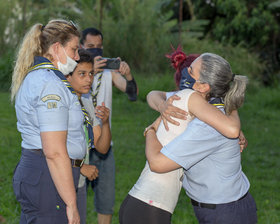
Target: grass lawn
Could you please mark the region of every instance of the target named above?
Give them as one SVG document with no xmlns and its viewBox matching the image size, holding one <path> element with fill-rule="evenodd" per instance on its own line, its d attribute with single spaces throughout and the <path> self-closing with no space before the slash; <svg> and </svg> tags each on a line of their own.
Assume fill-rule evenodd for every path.
<svg viewBox="0 0 280 224">
<path fill-rule="evenodd" d="M 254 197 L 257 203 L 259 224 L 280 224 L 280 165 L 279 161 L 280 155 L 280 142 L 279 138 L 280 134 L 280 121 L 279 117 L 280 111 L 280 96 L 279 92 L 280 88 L 268 89 L 270 88 L 249 88 L 244 106 L 240 109 L 239 113 L 242 121 L 242 128 L 249 142 L 247 149 L 242 154 L 242 162 L 243 170 L 249 179 L 251 184 L 250 192 Z M 172 78 L 165 75 L 157 77 L 138 74 L 136 77 L 140 89 L 138 102 L 129 102 L 126 96 L 118 91 L 114 90 L 112 130 L 114 145 L 113 147 L 116 161 L 116 194 L 115 211 L 112 224 L 118 223 L 118 212 L 120 205 L 130 189 L 133 186 L 145 164 L 144 144 L 143 129 L 156 118 L 157 114 L 149 108 L 145 100 L 146 95 L 151 89 L 171 90 L 173 86 L 170 82 Z M 20 207 L 15 199 L 12 188 L 12 179 L 13 171 L 20 157 L 20 144 L 21 138 L 16 128 L 16 119 L 13 105 L 9 101 L 9 93 L 0 93 L 0 150 L 1 154 L 0 161 L 0 214 L 6 219 L 5 223 L 10 224 L 18 223 L 20 211 Z M 188 198 L 182 189 L 179 201 L 172 219 L 172 224 L 190 223 L 188 224 L 197 223 Z M 93 211 L 93 194 L 91 190 L 88 195 L 88 223 L 97 223 L 96 215 Z"/>
</svg>

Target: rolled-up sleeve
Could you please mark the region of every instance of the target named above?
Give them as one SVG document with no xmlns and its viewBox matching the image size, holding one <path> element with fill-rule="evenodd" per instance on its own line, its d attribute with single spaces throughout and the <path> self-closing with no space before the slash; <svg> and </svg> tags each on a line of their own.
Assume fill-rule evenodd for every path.
<svg viewBox="0 0 280 224">
<path fill-rule="evenodd" d="M 63 131 L 68 129 L 69 109 L 69 97 L 66 92 L 64 87 L 57 81 L 53 80 L 46 84 L 41 92 L 40 96 L 37 101 L 35 107 L 37 113 L 38 121 L 40 132 L 57 131 Z"/>
</svg>

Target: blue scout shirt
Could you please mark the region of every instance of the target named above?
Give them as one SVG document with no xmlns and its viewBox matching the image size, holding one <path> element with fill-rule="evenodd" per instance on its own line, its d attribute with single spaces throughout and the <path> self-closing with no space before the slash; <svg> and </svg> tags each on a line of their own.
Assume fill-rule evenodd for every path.
<svg viewBox="0 0 280 224">
<path fill-rule="evenodd" d="M 17 94 L 15 104 L 17 119 L 18 119 L 17 124 L 18 131 L 21 132 L 22 140 L 21 147 L 28 149 L 42 149 L 42 145 L 40 136 L 40 132 L 57 131 L 67 131 L 67 150 L 70 158 L 75 159 L 83 159 L 86 153 L 86 144 L 85 135 L 83 127 L 84 116 L 81 110 L 81 106 L 76 95 L 71 93 L 60 79 L 51 69 L 40 69 L 31 72 L 26 76 Z M 35 61 L 39 58 L 39 60 L 49 62 L 46 58 L 40 57 L 35 57 Z"/>
<path fill-rule="evenodd" d="M 238 139 L 229 139 L 222 135 L 210 126 L 196 118 L 190 122 L 186 130 L 161 150 L 164 155 L 171 159 L 184 168 L 184 175 L 183 186 L 188 196 L 193 199 L 199 202 L 206 203 L 218 204 L 231 202 L 240 199 L 248 190 L 250 185 L 247 178 L 241 169 L 241 164 L 240 147 L 238 143 Z"/>
</svg>

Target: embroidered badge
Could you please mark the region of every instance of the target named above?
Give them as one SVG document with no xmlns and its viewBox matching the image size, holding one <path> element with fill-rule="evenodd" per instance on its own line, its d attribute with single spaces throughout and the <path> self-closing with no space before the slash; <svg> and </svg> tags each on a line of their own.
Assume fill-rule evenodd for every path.
<svg viewBox="0 0 280 224">
<path fill-rule="evenodd" d="M 49 100 L 53 100 L 60 101 L 61 99 L 61 97 L 57 95 L 53 94 L 48 94 L 50 95 L 47 95 L 41 98 L 42 101 L 45 102 Z"/>
<path fill-rule="evenodd" d="M 50 109 L 57 108 L 57 102 L 48 102 L 47 104 L 47 108 Z"/>
</svg>

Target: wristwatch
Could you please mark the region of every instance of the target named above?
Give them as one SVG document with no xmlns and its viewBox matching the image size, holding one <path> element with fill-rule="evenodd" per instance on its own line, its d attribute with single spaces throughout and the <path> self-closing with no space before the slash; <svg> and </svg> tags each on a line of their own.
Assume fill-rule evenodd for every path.
<svg viewBox="0 0 280 224">
<path fill-rule="evenodd" d="M 147 127 L 147 129 L 146 127 L 143 134 L 145 138 L 147 133 L 149 130 L 154 130 L 156 132 L 155 128 L 153 127 L 155 126 L 151 126 L 151 125 Z"/>
</svg>

